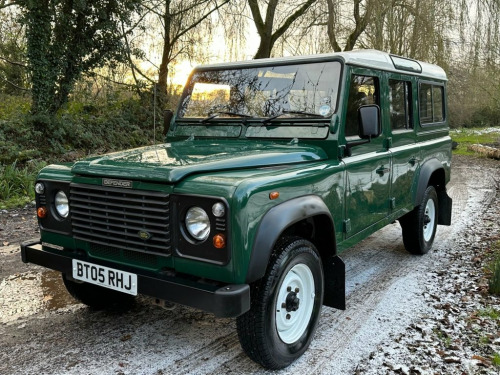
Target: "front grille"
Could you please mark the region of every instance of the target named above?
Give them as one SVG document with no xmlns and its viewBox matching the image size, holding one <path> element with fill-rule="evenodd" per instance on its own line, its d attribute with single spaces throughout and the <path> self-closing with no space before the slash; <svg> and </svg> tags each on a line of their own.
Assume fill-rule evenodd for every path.
<svg viewBox="0 0 500 375">
<path fill-rule="evenodd" d="M 148 253 L 126 250 L 119 249 L 112 247 L 95 244 L 91 244 L 89 250 L 89 254 L 92 256 L 114 261 L 119 260 L 136 265 L 152 268 L 160 268 L 162 263 L 160 258 L 156 254 Z"/>
<path fill-rule="evenodd" d="M 74 238 L 94 244 L 109 246 L 114 248 L 167 255 L 171 254 L 169 223 L 169 195 L 158 192 L 106 187 L 94 185 L 70 184 L 70 210 L 73 234 Z"/>
</svg>

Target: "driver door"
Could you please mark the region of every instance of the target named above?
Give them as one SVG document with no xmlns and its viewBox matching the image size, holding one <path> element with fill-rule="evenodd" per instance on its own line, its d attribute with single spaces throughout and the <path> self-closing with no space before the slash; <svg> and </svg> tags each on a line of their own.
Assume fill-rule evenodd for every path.
<svg viewBox="0 0 500 375">
<path fill-rule="evenodd" d="M 384 130 L 382 116 L 382 134 L 368 143 L 351 147 L 347 146 L 350 150 L 350 155 L 343 158 L 346 167 L 345 222 L 345 229 L 347 238 L 352 236 L 375 224 L 388 216 L 390 209 L 389 199 L 392 169 L 391 162 L 391 155 L 386 146 L 386 136 Z M 380 105 L 381 92 L 380 87 L 381 78 L 378 73 L 362 69 L 353 69 L 350 76 L 349 94 L 346 106 L 346 113 L 344 125 L 344 137 L 347 145 L 351 142 L 355 142 L 361 139 L 359 135 L 358 110 L 360 106 L 374 104 Z"/>
</svg>

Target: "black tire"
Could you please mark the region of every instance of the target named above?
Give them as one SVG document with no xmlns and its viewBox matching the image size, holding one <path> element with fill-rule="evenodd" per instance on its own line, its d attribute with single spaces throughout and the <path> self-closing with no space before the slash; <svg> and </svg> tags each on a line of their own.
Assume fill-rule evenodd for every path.
<svg viewBox="0 0 500 375">
<path fill-rule="evenodd" d="M 125 311 L 130 309 L 135 303 L 135 297 L 127 294 L 87 283 L 78 283 L 66 278 L 65 274 L 62 274 L 63 283 L 71 296 L 82 303 L 96 310 L 104 310 L 104 309 L 116 311 Z"/>
<path fill-rule="evenodd" d="M 323 300 L 324 281 L 321 260 L 315 247 L 309 241 L 297 238 L 288 238 L 280 241 L 276 246 L 270 260 L 268 268 L 264 277 L 251 286 L 251 307 L 248 312 L 237 318 L 237 331 L 242 348 L 251 359 L 268 369 L 280 369 L 289 365 L 303 354 L 308 347 L 313 337 L 319 318 Z M 278 332 L 278 327 L 286 324 L 291 327 Z"/>
<path fill-rule="evenodd" d="M 423 199 L 419 206 L 399 220 L 402 228 L 403 242 L 407 251 L 413 254 L 420 255 L 426 254 L 431 248 L 435 237 L 437 225 L 438 213 L 438 200 L 436 191 L 433 186 L 429 186 L 424 193 Z"/>
</svg>

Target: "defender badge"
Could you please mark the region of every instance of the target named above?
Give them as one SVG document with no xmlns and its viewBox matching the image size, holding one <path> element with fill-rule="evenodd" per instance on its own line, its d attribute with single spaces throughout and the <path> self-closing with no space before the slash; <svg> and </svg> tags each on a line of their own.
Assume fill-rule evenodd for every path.
<svg viewBox="0 0 500 375">
<path fill-rule="evenodd" d="M 105 186 L 117 187 L 124 188 L 132 188 L 132 181 L 128 180 L 119 180 L 115 179 L 103 178 L 102 181 L 102 185 Z"/>
</svg>

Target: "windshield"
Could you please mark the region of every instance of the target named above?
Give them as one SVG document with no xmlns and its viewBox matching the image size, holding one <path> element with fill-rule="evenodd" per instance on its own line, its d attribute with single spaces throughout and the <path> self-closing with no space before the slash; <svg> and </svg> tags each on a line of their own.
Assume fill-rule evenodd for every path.
<svg viewBox="0 0 500 375">
<path fill-rule="evenodd" d="M 256 118 L 265 118 L 281 115 L 285 118 L 290 117 L 306 117 L 310 115 L 330 116 L 336 110 L 336 106 L 340 77 L 341 63 L 334 61 L 327 62 L 224 70 L 197 71 L 192 76 L 178 112 L 177 118 L 205 118 L 209 116 L 237 119 Z"/>
</svg>

